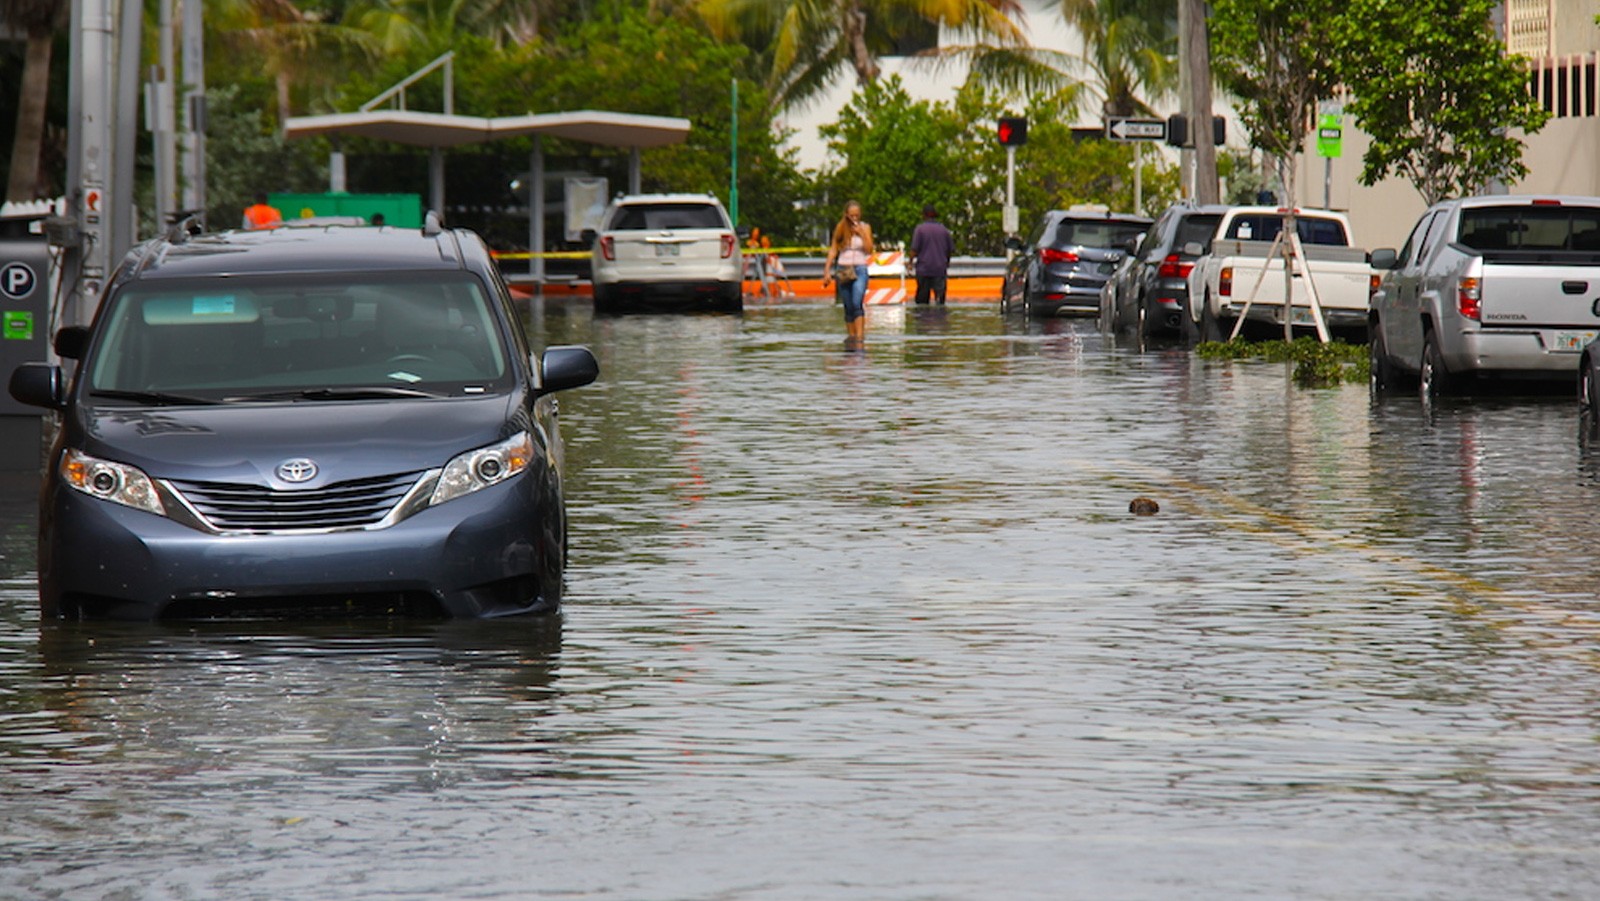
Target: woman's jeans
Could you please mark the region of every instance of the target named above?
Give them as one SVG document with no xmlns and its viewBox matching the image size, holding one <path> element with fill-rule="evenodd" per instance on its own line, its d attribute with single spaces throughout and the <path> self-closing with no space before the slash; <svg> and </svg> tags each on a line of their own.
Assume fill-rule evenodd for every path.
<svg viewBox="0 0 1600 901">
<path fill-rule="evenodd" d="M 844 308 L 844 317 L 846 322 L 852 322 L 864 315 L 864 302 L 867 289 L 868 267 L 864 265 L 854 266 L 856 274 L 854 281 L 847 283 L 836 282 L 836 297 Z"/>
</svg>

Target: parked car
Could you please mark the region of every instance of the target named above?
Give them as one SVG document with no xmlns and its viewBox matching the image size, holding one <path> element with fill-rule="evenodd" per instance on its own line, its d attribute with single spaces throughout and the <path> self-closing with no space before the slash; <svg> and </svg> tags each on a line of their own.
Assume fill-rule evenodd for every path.
<svg viewBox="0 0 1600 901">
<path fill-rule="evenodd" d="M 1152 224 L 1148 217 L 1104 211 L 1062 210 L 1045 213 L 1025 241 L 1011 236 L 1005 245 L 1015 253 L 1005 270 L 1002 288 L 1002 308 L 1019 309 L 1031 316 L 1047 316 L 1068 313 L 1097 315 L 1100 304 L 1100 291 L 1125 256 L 1131 242 L 1137 241 Z"/>
<path fill-rule="evenodd" d="M 1205 252 L 1227 205 L 1198 205 L 1191 201 L 1181 201 L 1161 214 L 1102 289 L 1101 308 L 1102 329 L 1112 333 L 1131 331 L 1140 336 L 1181 335 L 1187 311 L 1189 274 L 1199 253 Z"/>
<path fill-rule="evenodd" d="M 25 363 L 10 376 L 10 392 L 18 401 L 60 411 L 60 427 L 49 455 L 41 502 L 38 568 L 43 618 L 218 618 L 270 610 L 327 613 L 377 612 L 475 617 L 556 610 L 560 602 L 567 541 L 561 475 L 563 451 L 552 393 L 592 382 L 599 370 L 592 354 L 582 347 L 553 347 L 534 357 L 505 285 L 482 241 L 469 231 L 441 229 L 432 215 L 424 229 L 322 228 L 173 236 L 136 246 L 120 263 L 92 325 L 63 328 L 53 338 L 58 355 L 77 361 L 75 377 L 51 363 Z"/>
<path fill-rule="evenodd" d="M 1401 251 L 1374 249 L 1371 264 L 1385 274 L 1370 306 L 1370 349 L 1374 387 L 1381 390 L 1415 380 L 1426 398 L 1462 389 L 1479 379 L 1565 381 L 1591 366 L 1589 345 L 1600 331 L 1600 198 L 1577 196 L 1544 197 L 1497 195 L 1450 200 L 1431 206 L 1418 221 Z"/>
<path fill-rule="evenodd" d="M 1190 325 L 1201 340 L 1227 340 L 1241 316 L 1260 333 L 1281 337 L 1286 316 L 1292 329 L 1309 331 L 1317 327 L 1310 300 L 1313 287 L 1326 329 L 1365 339 L 1368 304 L 1377 281 L 1364 249 L 1352 246 L 1349 221 L 1345 214 L 1323 210 L 1301 209 L 1295 211 L 1296 230 L 1304 255 L 1291 276 L 1293 289 L 1286 292 L 1283 255 L 1276 241 L 1285 226 L 1287 210 L 1271 206 L 1234 207 L 1224 214 L 1204 254 L 1197 259 L 1189 275 Z"/>
<path fill-rule="evenodd" d="M 606 208 L 592 246 L 592 287 L 596 312 L 609 312 L 626 308 L 743 310 L 743 260 L 736 232 L 722 203 L 710 194 L 640 194 L 619 196 Z"/>
</svg>

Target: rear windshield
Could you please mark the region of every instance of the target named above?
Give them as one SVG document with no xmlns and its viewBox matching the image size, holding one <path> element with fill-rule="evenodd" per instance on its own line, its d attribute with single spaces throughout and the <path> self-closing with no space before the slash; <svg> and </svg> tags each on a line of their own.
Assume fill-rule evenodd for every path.
<svg viewBox="0 0 1600 901">
<path fill-rule="evenodd" d="M 1229 225 L 1224 238 L 1236 240 L 1274 241 L 1282 231 L 1283 216 L 1272 213 L 1238 215 Z M 1296 221 L 1298 233 L 1303 244 L 1348 246 L 1348 237 L 1340 220 L 1311 217 L 1297 216 Z"/>
<path fill-rule="evenodd" d="M 1473 208 L 1462 211 L 1457 241 L 1467 247 L 1481 251 L 1512 250 L 1548 251 L 1553 250 L 1600 251 L 1600 209 L 1568 206 L 1509 206 Z"/>
<path fill-rule="evenodd" d="M 1186 217 L 1180 222 L 1176 239 L 1175 249 L 1180 250 L 1192 242 L 1208 247 L 1221 217 L 1219 213 L 1215 215 L 1197 215 Z"/>
<path fill-rule="evenodd" d="M 1101 248 L 1121 248 L 1128 240 L 1140 237 L 1149 227 L 1148 223 L 1119 220 L 1079 220 L 1067 219 L 1061 221 L 1057 227 L 1052 243 L 1057 246 L 1068 245 Z"/>
<path fill-rule="evenodd" d="M 135 283 L 112 299 L 102 337 L 93 352 L 90 388 L 105 391 L 157 391 L 200 395 L 246 393 L 257 389 L 296 390 L 403 387 L 471 394 L 509 383 L 508 357 L 484 285 L 466 274 L 409 273 L 403 277 L 241 278 L 169 283 Z"/>
<path fill-rule="evenodd" d="M 706 229 L 723 229 L 727 227 L 722 216 L 715 205 L 704 203 L 664 203 L 625 206 L 618 209 L 609 228 L 614 231 L 629 230 Z"/>
</svg>

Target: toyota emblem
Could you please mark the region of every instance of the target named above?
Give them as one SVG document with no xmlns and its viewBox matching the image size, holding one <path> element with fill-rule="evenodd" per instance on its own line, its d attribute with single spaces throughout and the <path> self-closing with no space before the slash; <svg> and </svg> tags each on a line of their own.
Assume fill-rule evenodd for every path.
<svg viewBox="0 0 1600 901">
<path fill-rule="evenodd" d="M 318 467 L 312 460 L 305 458 L 296 458 L 280 463 L 276 470 L 277 476 L 285 482 L 297 484 L 307 482 L 315 478 L 318 473 Z"/>
</svg>

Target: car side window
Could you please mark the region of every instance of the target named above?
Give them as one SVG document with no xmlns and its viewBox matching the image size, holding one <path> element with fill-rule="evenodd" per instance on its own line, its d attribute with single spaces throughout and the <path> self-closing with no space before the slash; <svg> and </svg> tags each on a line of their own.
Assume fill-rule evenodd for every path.
<svg viewBox="0 0 1600 901">
<path fill-rule="evenodd" d="M 1443 222 L 1447 217 L 1442 213 L 1436 213 L 1429 219 L 1417 252 L 1416 262 L 1419 266 L 1428 258 L 1437 244 L 1440 236 L 1443 232 Z"/>
<path fill-rule="evenodd" d="M 1395 268 L 1401 268 L 1409 265 L 1414 250 L 1418 250 L 1418 245 L 1437 216 L 1438 212 L 1430 212 L 1418 221 L 1398 255 Z"/>
<path fill-rule="evenodd" d="M 1158 250 L 1162 242 L 1162 236 L 1168 234 L 1172 229 L 1172 220 L 1176 217 L 1169 212 L 1158 219 L 1149 229 L 1136 251 L 1136 255 L 1142 258 L 1147 257 Z"/>
<path fill-rule="evenodd" d="M 1036 227 L 1030 234 L 1027 240 L 1028 245 L 1033 246 L 1038 246 L 1042 244 L 1049 228 L 1050 222 L 1050 218 L 1046 216 L 1040 219 Z"/>
</svg>

